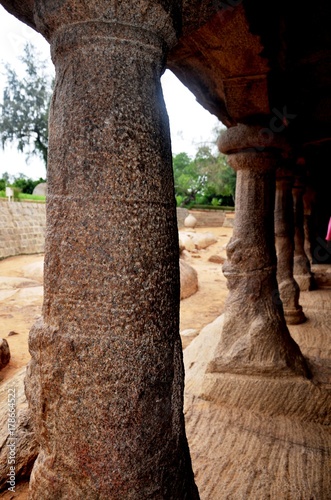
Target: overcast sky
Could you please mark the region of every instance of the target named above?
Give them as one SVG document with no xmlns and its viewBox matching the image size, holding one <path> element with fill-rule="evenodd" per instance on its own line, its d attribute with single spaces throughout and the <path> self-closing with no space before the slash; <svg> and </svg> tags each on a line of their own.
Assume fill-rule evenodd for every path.
<svg viewBox="0 0 331 500">
<path fill-rule="evenodd" d="M 196 102 L 195 97 L 179 81 L 169 70 L 162 78 L 163 90 L 170 121 L 173 154 L 184 151 L 193 157 L 200 143 L 210 140 L 214 127 L 218 125 L 218 120 Z M 35 45 L 44 59 L 50 59 L 49 52 L 49 45 L 41 36 L 6 12 L 4 8 L 0 6 L 0 100 L 2 101 L 3 89 L 6 82 L 4 64 L 9 63 L 19 70 L 19 63 L 18 59 L 22 54 L 25 43 L 29 41 Z M 0 176 L 6 171 L 14 175 L 21 173 L 33 178 L 45 177 L 45 170 L 42 162 L 35 158 L 31 159 L 27 164 L 25 155 L 16 151 L 15 147 L 6 147 L 4 152 L 0 147 Z"/>
</svg>

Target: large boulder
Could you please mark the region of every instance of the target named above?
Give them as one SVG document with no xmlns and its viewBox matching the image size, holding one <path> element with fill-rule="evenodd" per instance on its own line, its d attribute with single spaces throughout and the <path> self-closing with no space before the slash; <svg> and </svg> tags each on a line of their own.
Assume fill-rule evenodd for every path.
<svg viewBox="0 0 331 500">
<path fill-rule="evenodd" d="M 192 235 L 184 232 L 181 232 L 179 236 L 179 244 L 180 248 L 187 250 L 187 251 L 192 252 L 196 251 L 196 247 L 194 241 L 193 243 Z"/>
<path fill-rule="evenodd" d="M 185 218 L 184 222 L 184 226 L 187 228 L 192 228 L 192 229 L 196 227 L 197 223 L 197 219 L 191 214 L 190 214 Z"/>
<path fill-rule="evenodd" d="M 210 232 L 205 232 L 207 233 L 196 233 L 192 235 L 192 240 L 198 250 L 200 249 L 204 249 L 212 245 L 213 244 L 217 243 L 217 240 L 214 234 Z"/>
<path fill-rule="evenodd" d="M 180 231 L 179 234 L 180 245 L 184 246 L 187 251 L 191 252 L 195 252 L 198 250 L 205 249 L 213 244 L 217 243 L 217 239 L 213 233 L 209 232 L 203 233 L 199 233 Z"/>
<path fill-rule="evenodd" d="M 180 258 L 180 298 L 181 300 L 191 296 L 198 291 L 198 276 L 196 270 L 186 263 Z"/>
<path fill-rule="evenodd" d="M 6 339 L 0 339 L 0 370 L 2 369 L 9 363 L 10 359 L 10 352 L 8 343 Z"/>
<path fill-rule="evenodd" d="M 40 184 L 36 185 L 33 191 L 33 195 L 44 196 L 48 195 L 47 194 L 47 183 L 38 183 Z"/>
<path fill-rule="evenodd" d="M 0 390 L 0 491 L 8 488 L 9 484 L 7 483 L 10 471 L 10 465 L 7 460 L 11 457 L 15 462 L 15 479 L 16 485 L 18 481 L 29 478 L 35 460 L 37 456 L 39 448 L 34 435 L 30 413 L 24 391 L 24 380 L 26 368 L 24 367 L 12 378 L 1 385 Z M 9 418 L 13 418 L 13 422 L 9 422 Z"/>
</svg>

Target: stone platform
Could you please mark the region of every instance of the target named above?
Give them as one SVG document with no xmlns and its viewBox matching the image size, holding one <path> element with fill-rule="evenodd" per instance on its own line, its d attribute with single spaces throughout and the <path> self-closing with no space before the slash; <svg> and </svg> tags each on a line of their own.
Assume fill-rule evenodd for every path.
<svg viewBox="0 0 331 500">
<path fill-rule="evenodd" d="M 305 324 L 290 327 L 291 333 L 308 361 L 312 374 L 312 379 L 308 380 L 298 377 L 258 377 L 219 373 L 208 373 L 207 365 L 213 355 L 222 327 L 222 316 L 206 327 L 184 352 L 186 373 L 185 415 L 187 432 L 196 480 L 202 500 L 247 499 L 288 499 L 294 500 L 311 499 L 326 500 L 330 499 L 331 483 L 331 351 L 330 345 L 331 329 L 331 289 L 301 293 L 301 302 L 308 320 Z"/>
</svg>

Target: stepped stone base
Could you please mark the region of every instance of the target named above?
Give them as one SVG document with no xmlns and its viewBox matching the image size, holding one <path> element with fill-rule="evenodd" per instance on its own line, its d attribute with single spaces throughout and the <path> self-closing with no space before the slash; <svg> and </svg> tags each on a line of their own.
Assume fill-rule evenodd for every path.
<svg viewBox="0 0 331 500">
<path fill-rule="evenodd" d="M 221 373 L 207 373 L 207 367 L 214 354 L 222 327 L 223 319 L 222 315 L 205 328 L 184 352 L 186 375 L 185 410 L 186 426 L 196 480 L 202 500 L 215 500 L 247 498 L 285 498 L 297 500 L 307 498 L 329 499 L 331 488 L 331 373 L 324 363 L 323 376 L 316 360 L 312 370 L 314 378 L 310 380 L 298 377 L 258 377 Z M 296 333 L 300 328 L 308 330 L 310 337 L 312 330 L 309 321 L 303 325 L 295 327 Z M 307 338 L 304 345 L 307 352 Z"/>
</svg>

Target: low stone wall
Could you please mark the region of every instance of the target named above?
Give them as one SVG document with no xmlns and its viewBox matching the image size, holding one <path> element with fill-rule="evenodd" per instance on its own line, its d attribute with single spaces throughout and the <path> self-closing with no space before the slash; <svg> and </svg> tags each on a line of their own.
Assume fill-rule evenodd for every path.
<svg viewBox="0 0 331 500">
<path fill-rule="evenodd" d="M 6 200 L 0 200 L 0 259 L 11 256 L 26 254 L 44 253 L 45 230 L 46 224 L 46 205 L 42 203 L 20 202 L 9 202 Z"/>
<path fill-rule="evenodd" d="M 177 215 L 178 229 L 182 229 L 184 226 L 184 221 L 187 216 L 191 213 L 197 220 L 197 226 L 195 226 L 199 228 L 206 227 L 233 227 L 234 212 L 222 211 L 223 210 L 203 209 L 197 210 L 195 209 L 189 210 L 182 208 L 177 207 Z"/>
</svg>

